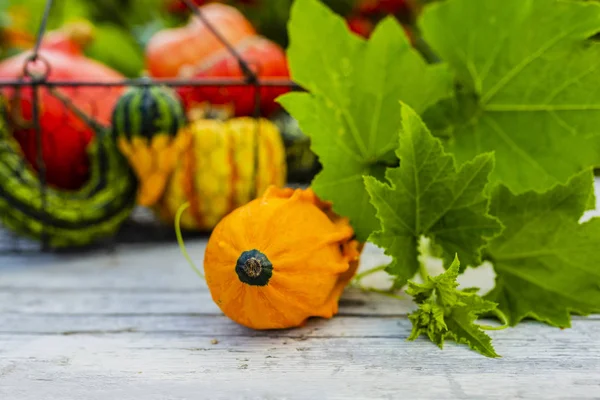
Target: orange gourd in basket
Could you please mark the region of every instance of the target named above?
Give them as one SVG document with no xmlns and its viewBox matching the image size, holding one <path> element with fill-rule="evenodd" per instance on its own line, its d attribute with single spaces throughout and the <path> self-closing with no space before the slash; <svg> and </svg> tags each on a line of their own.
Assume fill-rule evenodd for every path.
<svg viewBox="0 0 600 400">
<path fill-rule="evenodd" d="M 208 242 L 204 262 L 206 280 L 214 301 L 228 317 L 240 324 L 255 329 L 275 329 L 301 326 L 310 316 L 329 318 L 338 312 L 338 301 L 346 285 L 356 273 L 361 248 L 347 219 L 339 217 L 331 211 L 330 204 L 320 201 L 311 189 L 279 189 L 271 186 L 263 196 L 237 209 L 223 219 L 215 228 Z"/>
</svg>

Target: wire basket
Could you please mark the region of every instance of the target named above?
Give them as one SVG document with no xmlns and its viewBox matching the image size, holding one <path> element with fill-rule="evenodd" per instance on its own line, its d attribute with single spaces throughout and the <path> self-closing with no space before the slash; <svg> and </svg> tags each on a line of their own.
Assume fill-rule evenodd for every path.
<svg viewBox="0 0 600 400">
<path fill-rule="evenodd" d="M 10 118 L 11 125 L 18 126 L 32 152 L 36 155 L 34 161 L 23 158 L 15 170 L 33 167 L 37 174 L 38 182 L 35 196 L 39 196 L 40 204 L 37 220 L 42 230 L 41 240 L 30 240 L 16 235 L 0 225 L 0 255 L 25 252 L 56 251 L 50 244 L 43 233 L 48 213 L 47 203 L 49 190 L 48 173 L 41 149 L 55 148 L 54 156 L 68 160 L 69 156 L 68 149 L 61 149 L 61 143 L 49 143 L 50 138 L 45 136 L 49 131 L 68 128 L 79 130 L 82 139 L 110 130 L 110 121 L 104 118 L 107 114 L 102 100 L 129 87 L 166 86 L 172 88 L 245 88 L 252 91 L 254 104 L 252 116 L 256 122 L 255 134 L 259 135 L 258 120 L 261 116 L 261 97 L 265 90 L 276 88 L 293 90 L 298 88 L 291 80 L 261 80 L 258 73 L 219 32 L 190 0 L 182 0 L 191 11 L 221 43 L 236 60 L 243 74 L 243 78 L 155 79 L 146 77 L 133 79 L 74 81 L 51 77 L 52 65 L 40 51 L 53 1 L 47 0 L 38 31 L 34 48 L 24 60 L 22 74 L 18 79 L 0 81 L 0 90 L 7 103 L 24 105 L 22 112 L 26 119 Z M 149 210 L 137 207 L 115 236 L 86 247 L 113 249 L 118 243 L 149 243 L 175 240 L 174 229 L 157 221 Z M 42 118 L 43 110 L 46 106 L 64 110 L 63 115 L 57 118 L 54 126 L 43 125 Z M 0 202 L 5 194 L 0 181 Z M 63 249 L 67 251 L 81 251 L 80 247 Z M 256 147 L 253 158 L 257 159 Z"/>
</svg>

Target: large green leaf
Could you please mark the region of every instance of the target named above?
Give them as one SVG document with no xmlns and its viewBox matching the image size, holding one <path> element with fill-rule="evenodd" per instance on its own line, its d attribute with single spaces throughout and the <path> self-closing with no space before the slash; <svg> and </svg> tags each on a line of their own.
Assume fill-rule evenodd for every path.
<svg viewBox="0 0 600 400">
<path fill-rule="evenodd" d="M 587 38 L 600 30 L 600 3 L 552 0 L 448 0 L 428 7 L 419 21 L 426 40 L 454 70 L 461 88 L 453 98 L 441 102 L 427 113 L 425 120 L 434 133 L 447 139 L 446 146 L 462 163 L 483 152 L 495 151 L 497 164 L 492 177 L 518 193 L 532 189 L 545 190 L 600 161 L 600 62 L 600 44 Z"/>
<path fill-rule="evenodd" d="M 451 82 L 450 76 L 444 66 L 428 66 L 416 51 L 412 49 L 399 23 L 390 17 L 380 24 L 368 42 L 351 33 L 342 18 L 316 0 L 297 0 L 292 8 L 289 26 L 290 43 L 288 55 L 293 80 L 305 88 L 309 93 L 291 93 L 279 99 L 283 106 L 298 120 L 301 127 L 311 138 L 313 151 L 319 156 L 323 169 L 313 182 L 313 188 L 320 197 L 333 202 L 335 211 L 342 215 L 349 217 L 359 239 L 364 241 L 379 225 L 363 183 L 363 174 L 382 178 L 386 167 L 397 163 L 394 153 L 400 126 L 399 101 L 404 101 L 421 113 L 427 106 L 450 94 Z"/>
<path fill-rule="evenodd" d="M 587 314 L 600 311 L 600 219 L 594 219 L 582 224 L 578 222 L 586 207 L 592 185 L 592 174 L 588 171 L 575 176 L 567 185 L 560 185 L 545 193 L 529 192 L 516 196 L 503 186 L 497 187 L 493 192 L 490 212 L 501 220 L 505 226 L 503 233 L 491 242 L 488 251 L 497 275 L 495 288 L 488 294 L 488 298 L 498 303 L 513 326 L 527 316 L 561 327 L 570 326 L 569 313 Z"/>
<path fill-rule="evenodd" d="M 399 144 L 396 154 L 400 161 L 400 167 L 386 170 L 387 184 L 370 177 L 365 178 L 366 187 L 383 229 L 370 236 L 373 242 L 386 250 L 393 260 L 387 271 L 396 277 L 395 286 L 401 286 L 416 273 L 419 267 L 418 254 L 418 244 L 421 237 L 426 235 L 442 248 L 445 260 L 449 264 L 457 252 L 466 265 L 480 265 L 480 249 L 487 244 L 487 240 L 500 232 L 501 224 L 488 214 L 488 198 L 483 194 L 493 167 L 493 154 L 483 154 L 458 168 L 452 156 L 444 152 L 443 147 L 439 140 L 431 135 L 417 114 L 407 106 L 402 106 L 402 127 Z"/>
</svg>

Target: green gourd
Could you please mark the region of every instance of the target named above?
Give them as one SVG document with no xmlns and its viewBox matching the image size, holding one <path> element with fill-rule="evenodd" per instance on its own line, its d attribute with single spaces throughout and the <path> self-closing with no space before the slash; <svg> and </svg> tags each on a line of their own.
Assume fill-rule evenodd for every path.
<svg viewBox="0 0 600 400">
<path fill-rule="evenodd" d="M 311 143 L 310 138 L 303 133 L 299 126 L 298 122 L 286 112 L 282 110 L 275 115 L 272 120 L 281 132 L 282 138 L 285 146 L 286 154 L 287 171 L 288 171 L 287 181 L 297 183 L 309 183 L 321 169 L 321 165 L 315 153 L 310 149 Z"/>
<path fill-rule="evenodd" d="M 112 118 L 113 132 L 117 138 L 124 138 L 131 142 L 136 138 L 152 139 L 156 135 L 176 136 L 180 129 L 187 122 L 181 100 L 175 91 L 165 86 L 154 86 L 150 85 L 129 88 L 119 99 L 114 109 Z"/>
<path fill-rule="evenodd" d="M 14 139 L 5 118 L 5 101 L 0 97 L 0 224 L 18 234 L 43 241 L 51 248 L 82 247 L 115 235 L 121 225 L 130 215 L 135 204 L 136 181 L 126 161 L 117 150 L 109 134 L 100 128 L 88 148 L 91 167 L 90 179 L 85 186 L 76 191 L 63 191 L 47 186 L 43 197 L 40 182 L 37 175 L 24 159 L 19 145 Z"/>
<path fill-rule="evenodd" d="M 121 96 L 116 105 L 112 115 L 113 135 L 119 149 L 129 162 L 135 173 L 140 184 L 137 201 L 140 205 L 151 206 L 155 204 L 163 193 L 167 182 L 181 153 L 188 145 L 190 136 L 185 136 L 179 133 L 186 123 L 186 118 L 181 99 L 172 89 L 162 86 L 149 86 L 132 87 Z"/>
</svg>

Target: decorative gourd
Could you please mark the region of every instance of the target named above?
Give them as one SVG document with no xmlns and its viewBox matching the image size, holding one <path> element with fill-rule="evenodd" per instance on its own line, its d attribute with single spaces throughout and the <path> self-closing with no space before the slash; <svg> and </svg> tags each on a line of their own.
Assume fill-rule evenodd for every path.
<svg viewBox="0 0 600 400">
<path fill-rule="evenodd" d="M 47 87 L 43 85 L 39 89 L 42 136 L 41 145 L 46 168 L 46 180 L 49 185 L 60 189 L 75 190 L 82 188 L 90 178 L 91 161 L 88 157 L 88 146 L 96 134 L 88 122 L 71 110 L 60 97 L 67 99 L 73 106 L 87 115 L 92 116 L 98 124 L 109 125 L 112 110 L 123 91 L 123 87 Z M 123 75 L 102 64 L 83 56 L 81 46 L 90 40 L 84 24 L 74 23 L 49 34 L 43 41 L 40 53 L 41 59 L 28 65 L 27 69 L 30 73 L 39 74 L 48 73 L 47 81 L 79 81 L 112 82 L 124 79 Z M 33 90 L 29 87 L 20 88 L 7 86 L 1 88 L 1 92 L 10 103 L 11 107 L 9 115 L 12 131 L 30 165 L 36 166 L 38 144 L 33 126 Z M 0 61 L 0 79 L 18 79 L 31 80 L 24 76 L 24 67 L 32 53 L 28 51 Z"/>
<path fill-rule="evenodd" d="M 271 185 L 281 186 L 285 184 L 286 171 L 284 147 L 279 132 L 273 123 L 267 120 L 242 117 L 226 121 L 210 120 L 196 120 L 184 129 L 181 134 L 190 134 L 189 149 L 180 156 L 164 195 L 158 203 L 156 209 L 160 218 L 172 225 L 178 208 L 189 201 L 191 207 L 182 215 L 181 226 L 187 230 L 206 231 L 212 229 L 224 215 L 260 195 Z"/>
<path fill-rule="evenodd" d="M 406 14 L 410 12 L 410 2 L 406 0 L 360 0 L 357 5 L 357 11 L 362 15 L 392 14 L 395 15 L 402 13 Z"/>
<path fill-rule="evenodd" d="M 119 149 L 129 161 L 139 180 L 138 203 L 144 206 L 150 206 L 156 203 L 165 190 L 165 185 L 175 166 L 176 160 L 189 143 L 189 136 L 184 133 L 178 134 L 186 121 L 185 115 L 180 99 L 174 91 L 166 87 L 158 86 L 131 87 L 119 100 L 114 110 L 112 119 L 113 125 L 113 130 Z"/>
<path fill-rule="evenodd" d="M 236 52 L 256 74 L 261 82 L 289 80 L 289 71 L 285 51 L 277 44 L 272 41 L 260 36 L 252 36 L 244 39 L 234 46 Z M 229 86 L 213 86 L 182 87 L 177 90 L 182 98 L 185 106 L 188 110 L 198 103 L 208 102 L 214 105 L 230 105 L 233 109 L 236 116 L 253 116 L 255 111 L 257 100 L 255 96 L 256 89 L 252 86 Z M 222 49 L 195 66 L 182 69 L 181 77 L 195 79 L 229 78 L 242 80 L 245 76 L 238 60 L 228 49 Z M 262 86 L 260 90 L 260 108 L 262 115 L 268 116 L 281 107 L 274 100 L 289 91 L 288 87 Z"/>
<path fill-rule="evenodd" d="M 88 155 L 91 161 L 90 170 L 90 177 L 86 185 L 78 191 L 62 191 L 46 187 L 44 207 L 38 178 L 32 168 L 27 162 L 18 144 L 9 131 L 4 119 L 0 115 L 0 221 L 3 225 L 16 233 L 46 242 L 52 248 L 74 247 L 89 245 L 96 241 L 113 236 L 131 213 L 135 204 L 136 182 L 126 162 L 115 147 L 110 136 L 105 132 L 97 132 L 88 148 Z M 0 97 L 0 111 L 4 107 Z"/>
<path fill-rule="evenodd" d="M 280 110 L 271 120 L 278 126 L 282 136 L 286 150 L 286 159 L 288 175 L 287 176 L 288 181 L 300 183 L 309 183 L 321 169 L 321 165 L 316 154 L 310 149 L 311 143 L 311 139 L 302 132 L 296 119 L 295 119 L 284 110 Z"/>
<path fill-rule="evenodd" d="M 227 47 L 210 30 L 206 24 L 196 16 L 192 16 L 188 24 L 182 27 L 172 28 L 162 30 L 153 35 L 146 46 L 146 66 L 151 76 L 164 78 L 169 77 L 177 77 L 183 67 L 197 65 L 213 53 Z M 234 45 L 247 36 L 255 35 L 256 31 L 248 20 L 234 7 L 217 3 L 211 3 L 199 7 L 204 17 L 219 33 L 229 44 Z"/>
<path fill-rule="evenodd" d="M 356 272 L 361 246 L 353 239 L 354 233 L 347 219 L 339 217 L 332 212 L 329 204 L 320 201 L 311 189 L 279 189 L 272 187 L 263 196 L 234 211 L 223 219 L 215 228 L 208 242 L 204 259 L 204 270 L 207 283 L 214 301 L 227 316 L 238 323 L 254 329 L 277 329 L 301 326 L 309 316 L 329 318 L 338 312 L 338 301 L 346 285 Z"/>
</svg>

